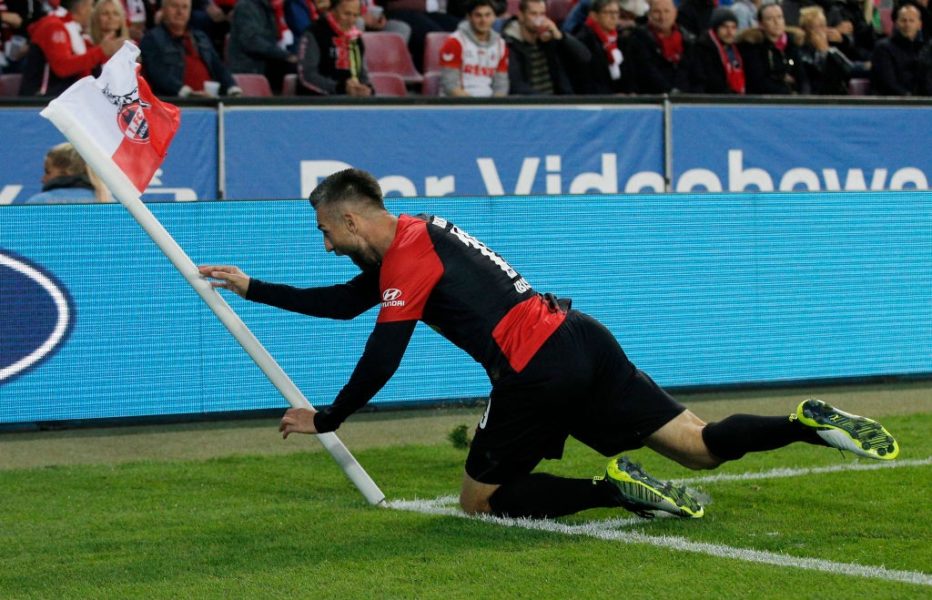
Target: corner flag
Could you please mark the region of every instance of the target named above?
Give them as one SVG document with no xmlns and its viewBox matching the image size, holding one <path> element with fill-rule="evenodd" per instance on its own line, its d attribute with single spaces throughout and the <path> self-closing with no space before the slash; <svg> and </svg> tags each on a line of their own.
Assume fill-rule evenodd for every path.
<svg viewBox="0 0 932 600">
<path fill-rule="evenodd" d="M 180 121 L 180 110 L 154 97 L 144 79 L 137 74 L 136 58 L 140 49 L 127 41 L 122 48 L 106 63 L 100 78 L 85 77 L 74 84 L 40 113 L 60 130 L 111 191 L 116 199 L 126 208 L 266 375 L 293 408 L 313 408 L 306 398 L 217 291 L 202 277 L 189 257 L 142 202 L 140 196 L 163 160 Z M 371 505 L 384 502 L 384 494 L 334 433 L 318 434 L 319 440 Z"/>
<path fill-rule="evenodd" d="M 53 113 L 67 113 L 75 117 L 76 123 L 130 180 L 136 189 L 143 192 L 163 160 L 180 122 L 180 110 L 173 105 L 161 102 L 154 96 L 145 80 L 137 74 L 139 67 L 136 60 L 140 52 L 135 45 L 127 43 L 105 64 L 99 78 L 86 77 L 75 83 L 51 103 L 41 114 L 49 119 Z"/>
</svg>

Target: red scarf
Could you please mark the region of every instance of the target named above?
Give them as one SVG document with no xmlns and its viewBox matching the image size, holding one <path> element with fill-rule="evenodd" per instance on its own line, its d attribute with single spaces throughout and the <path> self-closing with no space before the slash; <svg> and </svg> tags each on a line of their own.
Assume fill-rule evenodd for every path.
<svg viewBox="0 0 932 600">
<path fill-rule="evenodd" d="M 335 19 L 330 12 L 326 12 L 325 17 L 330 27 L 334 34 L 332 40 L 337 53 L 335 64 L 336 68 L 338 69 L 351 71 L 353 76 L 357 76 L 352 63 L 352 48 L 356 41 L 361 36 L 361 32 L 354 26 L 348 31 L 343 31 L 339 26 Z"/>
<path fill-rule="evenodd" d="M 774 42 L 774 46 L 781 52 L 785 52 L 785 50 L 788 44 L 788 37 L 786 33 L 783 34 Z"/>
<path fill-rule="evenodd" d="M 665 60 L 669 62 L 678 64 L 682 58 L 683 52 L 683 38 L 678 26 L 674 25 L 670 35 L 665 37 L 658 31 L 651 27 L 650 29 L 658 45 Z"/>
<path fill-rule="evenodd" d="M 718 38 L 713 29 L 709 31 L 710 37 L 718 50 L 720 59 L 723 65 L 726 75 L 727 86 L 734 92 L 738 94 L 745 94 L 745 74 L 743 70 L 743 60 L 736 45 L 730 46 L 735 58 L 734 63 L 729 59 L 727 50 Z"/>
<path fill-rule="evenodd" d="M 279 40 L 281 40 L 285 31 L 289 30 L 284 13 L 284 4 L 285 0 L 271 0 L 271 6 L 273 10 L 279 33 Z"/>
<path fill-rule="evenodd" d="M 319 19 L 320 15 L 316 6 L 313 0 L 305 0 L 305 2 L 310 14 L 310 18 L 312 23 L 317 21 Z"/>
<path fill-rule="evenodd" d="M 590 14 L 585 21 L 585 25 L 591 29 L 601 42 L 607 57 L 609 65 L 615 64 L 616 58 L 613 51 L 618 48 L 617 43 L 618 35 L 617 31 L 610 33 L 605 32 Z"/>
</svg>

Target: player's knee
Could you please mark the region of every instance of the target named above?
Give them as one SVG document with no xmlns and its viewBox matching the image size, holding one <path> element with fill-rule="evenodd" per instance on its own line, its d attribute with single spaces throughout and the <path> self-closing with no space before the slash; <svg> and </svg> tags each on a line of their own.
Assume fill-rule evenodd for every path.
<svg viewBox="0 0 932 600">
<path fill-rule="evenodd" d="M 461 509 L 467 514 L 475 514 L 490 513 L 492 510 L 487 497 L 481 497 L 469 493 L 464 490 L 460 495 L 459 502 Z"/>
</svg>

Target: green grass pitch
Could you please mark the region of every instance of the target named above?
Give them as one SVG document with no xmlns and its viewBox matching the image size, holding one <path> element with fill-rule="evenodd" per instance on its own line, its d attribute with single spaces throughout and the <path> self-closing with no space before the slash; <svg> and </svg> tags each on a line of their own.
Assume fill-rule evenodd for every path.
<svg viewBox="0 0 932 600">
<path fill-rule="evenodd" d="M 369 507 L 325 452 L 307 452 L 287 455 L 8 470 L 0 473 L 0 598 L 535 598 L 905 598 L 932 598 L 932 586 L 763 564 L 651 546 L 503 526 L 477 520 Z M 696 484 L 713 499 L 703 520 L 646 520 L 627 529 L 642 533 L 837 562 L 932 574 L 932 465 L 923 464 L 901 468 Z M 356 455 L 391 499 L 433 498 L 457 492 L 465 453 L 448 444 L 365 449 Z M 782 467 L 797 468 L 864 463 L 834 450 L 797 444 L 783 450 L 753 455 L 715 471 L 738 474 Z M 882 422 L 901 440 L 903 461 L 932 457 L 932 413 L 883 417 Z M 582 477 L 597 474 L 604 459 L 572 442 L 563 461 L 544 465 L 551 472 Z M 701 477 L 643 449 L 632 454 L 653 473 L 664 478 Z M 621 511 L 598 510 L 561 520 L 569 524 L 629 515 Z"/>
</svg>

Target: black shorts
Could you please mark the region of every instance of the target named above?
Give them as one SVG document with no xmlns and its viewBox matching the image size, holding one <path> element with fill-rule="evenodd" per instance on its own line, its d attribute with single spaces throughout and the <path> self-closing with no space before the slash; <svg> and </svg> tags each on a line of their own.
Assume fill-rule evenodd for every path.
<svg viewBox="0 0 932 600">
<path fill-rule="evenodd" d="M 532 471 L 541 460 L 561 458 L 566 437 L 571 436 L 606 456 L 614 456 L 624 451 L 642 447 L 646 438 L 686 409 L 630 362 L 615 338 L 601 323 L 582 313 L 570 311 L 564 324 L 551 336 L 521 373 L 506 375 L 494 383 L 486 411 L 481 419 L 466 462 L 466 473 L 481 483 L 500 484 Z"/>
</svg>

